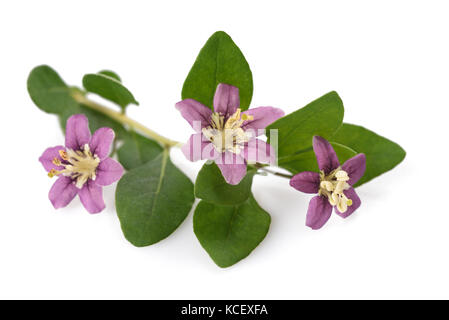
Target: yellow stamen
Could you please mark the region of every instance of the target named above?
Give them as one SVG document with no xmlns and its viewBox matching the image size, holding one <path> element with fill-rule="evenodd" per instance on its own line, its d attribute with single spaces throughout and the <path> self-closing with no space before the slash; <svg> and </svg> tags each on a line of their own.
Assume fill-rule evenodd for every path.
<svg viewBox="0 0 449 320">
<path fill-rule="evenodd" d="M 53 178 L 53 177 L 58 175 L 59 173 L 57 170 L 53 169 L 52 169 L 48 172 L 48 176 L 51 178 Z"/>
<path fill-rule="evenodd" d="M 347 198 L 343 191 L 350 189 L 348 188 L 352 187 L 346 182 L 350 179 L 347 172 L 338 168 L 326 175 L 322 170 L 320 173 L 320 187 L 319 194 L 327 197 L 329 202 L 332 206 L 336 206 L 338 210 L 342 213 L 347 212 L 347 207 L 353 204 L 352 200 Z"/>
<path fill-rule="evenodd" d="M 347 172 L 346 172 L 342 170 L 338 170 L 335 175 L 335 176 L 338 181 L 347 181 L 349 180 L 349 176 L 348 176 Z"/>
<path fill-rule="evenodd" d="M 338 181 L 338 179 L 336 183 L 333 184 L 335 185 L 334 192 L 340 194 L 342 193 L 345 188 L 347 183 L 343 181 Z"/>
<path fill-rule="evenodd" d="M 61 166 L 62 165 L 61 161 L 57 158 L 55 157 L 52 162 L 54 164 L 57 166 Z"/>
<path fill-rule="evenodd" d="M 59 171 L 52 169 L 47 173 L 50 178 L 61 174 L 68 177 L 72 178 L 78 188 L 82 188 L 83 186 L 89 179 L 94 180 L 96 179 L 96 170 L 100 162 L 99 156 L 92 154 L 87 143 L 81 150 L 73 150 L 69 149 L 65 150 L 59 150 L 59 155 L 66 163 L 61 162 L 60 159 L 55 158 L 52 162 L 55 165 L 64 167 L 64 169 Z"/>
<path fill-rule="evenodd" d="M 321 181 L 320 186 L 322 187 L 320 188 L 326 189 L 326 190 L 331 192 L 334 191 L 334 185 L 329 181 Z"/>
<path fill-rule="evenodd" d="M 244 143 L 249 141 L 250 137 L 241 127 L 244 121 L 253 119 L 252 116 L 241 114 L 241 109 L 237 109 L 235 113 L 230 116 L 225 123 L 225 117 L 217 113 L 213 113 L 211 117 L 211 122 L 209 127 L 202 129 L 204 136 L 211 141 L 215 149 L 220 152 L 230 151 L 236 154 L 239 154 L 243 148 Z"/>
<path fill-rule="evenodd" d="M 337 204 L 337 209 L 342 213 L 346 212 L 347 210 L 347 202 L 345 201 L 339 201 Z"/>
<path fill-rule="evenodd" d="M 70 160 L 68 158 L 67 152 L 64 150 L 59 150 L 59 154 L 62 159 L 66 161 Z"/>
</svg>

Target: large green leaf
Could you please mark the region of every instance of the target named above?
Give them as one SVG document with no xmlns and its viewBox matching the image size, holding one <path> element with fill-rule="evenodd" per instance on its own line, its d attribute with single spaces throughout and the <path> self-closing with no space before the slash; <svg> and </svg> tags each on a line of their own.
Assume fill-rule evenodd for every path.
<svg viewBox="0 0 449 320">
<path fill-rule="evenodd" d="M 252 74 L 248 64 L 245 58 L 240 50 L 233 41 L 229 35 L 222 31 L 218 31 L 212 35 L 201 50 L 197 58 L 184 83 L 182 91 L 182 99 L 192 98 L 213 109 L 213 98 L 216 88 L 219 83 L 226 83 L 238 87 L 240 95 L 240 108 L 244 110 L 248 109 L 251 101 L 253 90 L 253 85 Z"/>
<path fill-rule="evenodd" d="M 123 145 L 119 148 L 117 152 L 120 163 L 128 170 L 138 167 L 154 159 L 163 152 L 163 148 L 156 142 L 141 135 L 134 132 L 130 132 L 128 136 L 124 140 Z"/>
<path fill-rule="evenodd" d="M 193 219 L 194 231 L 200 243 L 217 265 L 223 268 L 231 266 L 249 255 L 258 245 L 264 238 L 268 232 L 271 220 L 270 215 L 259 206 L 253 196 L 250 196 L 247 201 L 237 206 L 222 206 L 202 201 L 197 206 Z"/>
<path fill-rule="evenodd" d="M 253 178 L 257 170 L 249 170 L 246 175 L 238 185 L 229 185 L 224 179 L 218 167 L 215 163 L 209 164 L 205 163 L 199 172 L 195 184 L 195 196 L 206 201 L 222 205 L 234 205 L 239 204 L 247 200 L 251 193 L 251 187 Z"/>
<path fill-rule="evenodd" d="M 311 148 L 306 151 L 279 159 L 278 165 L 294 174 L 305 171 L 311 171 L 318 172 L 319 170 L 315 154 L 312 148 Z M 339 159 L 340 163 L 344 163 L 348 159 L 356 155 L 357 152 L 346 146 L 336 143 L 331 143 L 336 152 Z"/>
<path fill-rule="evenodd" d="M 369 181 L 387 171 L 391 170 L 405 158 L 406 152 L 397 144 L 363 127 L 356 125 L 344 123 L 332 138 L 333 141 L 343 144 L 360 153 L 364 153 L 367 159 L 366 172 L 356 185 L 358 186 Z"/>
<path fill-rule="evenodd" d="M 132 93 L 119 81 L 114 77 L 112 77 L 103 73 L 96 74 L 86 74 L 83 78 L 83 85 L 86 90 L 90 92 L 95 93 L 108 100 L 114 102 L 124 109 L 128 105 L 132 103 L 137 105 L 139 104 L 135 99 Z"/>
<path fill-rule="evenodd" d="M 312 144 L 312 139 L 315 134 L 327 139 L 331 137 L 341 125 L 343 120 L 344 110 L 343 104 L 340 98 L 336 92 L 330 92 L 300 109 L 278 120 L 266 128 L 267 130 L 278 129 L 278 157 L 284 157 L 292 155 L 308 149 Z"/>
<path fill-rule="evenodd" d="M 117 186 L 116 195 L 116 208 L 123 232 L 127 240 L 139 247 L 151 245 L 165 238 L 175 231 L 187 216 L 194 202 L 193 185 L 191 181 L 177 168 L 170 162 L 168 151 L 164 151 L 160 156 L 145 164 L 129 171 L 122 177 Z"/>
</svg>

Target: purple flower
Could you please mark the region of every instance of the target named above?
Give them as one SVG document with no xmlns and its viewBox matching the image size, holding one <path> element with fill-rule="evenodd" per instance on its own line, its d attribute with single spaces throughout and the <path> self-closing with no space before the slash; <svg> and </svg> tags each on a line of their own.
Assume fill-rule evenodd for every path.
<svg viewBox="0 0 449 320">
<path fill-rule="evenodd" d="M 282 110 L 271 107 L 260 107 L 241 112 L 238 87 L 220 83 L 217 87 L 213 101 L 214 111 L 194 99 L 186 99 L 177 103 L 176 107 L 196 132 L 182 148 L 183 153 L 191 161 L 206 159 L 215 161 L 227 183 L 234 185 L 239 183 L 246 174 L 246 162 L 275 163 L 275 153 L 271 145 L 255 137 L 265 133 L 264 128 L 285 114 Z"/>
<path fill-rule="evenodd" d="M 47 171 L 49 177 L 58 176 L 49 193 L 49 198 L 51 202 L 56 209 L 64 207 L 68 205 L 74 197 L 78 194 L 82 203 L 89 213 L 96 213 L 102 211 L 105 207 L 102 194 L 102 187 L 111 184 L 120 179 L 123 173 L 123 167 L 116 161 L 108 157 L 110 150 L 111 144 L 114 138 L 114 131 L 109 128 L 100 128 L 94 133 L 92 137 L 88 126 L 88 120 L 83 114 L 78 114 L 70 117 L 67 121 L 66 129 L 65 146 L 57 146 L 46 149 L 39 160 Z"/>
<path fill-rule="evenodd" d="M 314 229 L 320 229 L 327 221 L 330 217 L 332 212 L 332 206 L 337 214 L 343 218 L 349 217 L 362 203 L 352 186 L 363 176 L 366 168 L 366 158 L 364 154 L 359 154 L 349 159 L 341 166 L 334 150 L 329 142 L 322 137 L 316 136 L 313 139 L 313 147 L 317 160 L 320 173 L 307 171 L 295 175 L 290 181 L 291 186 L 300 191 L 307 193 L 317 193 L 318 195 L 312 198 L 309 204 L 306 220 L 306 225 Z"/>
</svg>

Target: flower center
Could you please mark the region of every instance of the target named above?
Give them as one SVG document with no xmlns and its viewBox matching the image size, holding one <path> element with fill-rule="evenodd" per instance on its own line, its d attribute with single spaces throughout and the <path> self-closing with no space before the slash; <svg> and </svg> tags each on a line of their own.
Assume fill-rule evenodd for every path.
<svg viewBox="0 0 449 320">
<path fill-rule="evenodd" d="M 57 158 L 52 159 L 54 164 L 65 168 L 59 171 L 52 169 L 48 174 L 49 177 L 57 176 L 61 174 L 76 180 L 76 187 L 82 188 L 88 179 L 95 180 L 96 176 L 96 170 L 100 162 L 98 155 L 92 155 L 88 144 L 84 144 L 83 150 L 77 150 L 75 151 L 71 149 L 63 150 L 59 150 L 59 154 L 63 161 Z"/>
<path fill-rule="evenodd" d="M 340 168 L 337 168 L 331 172 L 326 176 L 323 171 L 320 171 L 320 188 L 318 194 L 323 195 L 327 197 L 329 202 L 332 206 L 337 206 L 337 209 L 342 213 L 346 212 L 348 207 L 352 205 L 352 200 L 347 198 L 343 191 L 347 190 L 351 187 L 347 182 L 349 179 L 348 173 Z"/>
<path fill-rule="evenodd" d="M 215 149 L 219 152 L 229 151 L 236 154 L 240 153 L 244 146 L 244 143 L 248 142 L 251 137 L 251 135 L 245 132 L 241 127 L 245 120 L 253 120 L 253 116 L 249 116 L 245 114 L 241 114 L 241 109 L 236 109 L 238 110 L 225 121 L 225 117 L 215 112 L 211 116 L 210 126 L 202 129 L 203 135 L 210 141 L 211 141 Z"/>
</svg>

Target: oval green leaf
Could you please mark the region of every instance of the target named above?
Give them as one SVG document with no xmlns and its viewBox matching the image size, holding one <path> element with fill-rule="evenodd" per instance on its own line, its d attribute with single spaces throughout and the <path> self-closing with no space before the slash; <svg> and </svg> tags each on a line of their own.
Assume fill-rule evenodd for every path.
<svg viewBox="0 0 449 320">
<path fill-rule="evenodd" d="M 100 96 L 117 104 L 122 108 L 126 108 L 130 104 L 140 105 L 135 99 L 133 95 L 121 82 L 114 78 L 103 74 L 88 74 L 83 77 L 83 85 L 86 90 L 93 93 L 100 95 Z"/>
<path fill-rule="evenodd" d="M 309 150 L 290 156 L 278 159 L 278 165 L 294 174 L 305 171 L 310 171 L 319 172 L 316 156 L 312 148 L 309 149 Z M 344 163 L 345 161 L 357 154 L 357 152 L 346 146 L 337 143 L 331 142 L 334 149 L 337 154 L 340 163 Z"/>
<path fill-rule="evenodd" d="M 177 168 L 170 161 L 167 150 L 155 159 L 137 168 L 130 170 L 122 177 L 117 186 L 116 195 L 116 209 L 125 238 L 135 246 L 140 247 L 151 245 L 162 240 L 174 232 L 187 216 L 191 209 L 194 201 L 192 182 Z"/>
<path fill-rule="evenodd" d="M 119 75 L 116 73 L 110 70 L 101 70 L 103 71 L 99 71 L 98 74 L 102 74 L 103 75 L 108 76 L 120 82 L 122 81 Z"/>
<path fill-rule="evenodd" d="M 308 149 L 312 144 L 312 139 L 314 135 L 318 135 L 324 138 L 329 139 L 338 130 L 342 123 L 344 114 L 344 109 L 342 101 L 337 93 L 333 91 L 325 95 L 310 103 L 306 106 L 278 120 L 266 128 L 267 130 L 278 129 L 278 157 L 286 157 Z"/>
<path fill-rule="evenodd" d="M 360 153 L 365 153 L 367 160 L 365 175 L 354 186 L 359 186 L 388 171 L 392 169 L 400 163 L 405 158 L 406 154 L 405 150 L 396 143 L 385 138 L 361 126 L 344 123 L 332 138 L 332 140 L 350 147 Z"/>
<path fill-rule="evenodd" d="M 163 152 L 163 148 L 156 142 L 152 140 L 134 132 L 130 132 L 124 140 L 123 145 L 118 149 L 117 153 L 119 162 L 128 170 L 138 167 L 154 159 L 158 156 Z"/>
<path fill-rule="evenodd" d="M 229 185 L 224 179 L 221 172 L 216 164 L 212 163 L 213 164 L 204 164 L 202 168 L 199 172 L 195 184 L 195 196 L 206 201 L 222 205 L 234 205 L 242 203 L 247 200 L 251 193 L 252 180 L 257 170 L 248 170 L 247 174 L 238 185 Z"/>
<path fill-rule="evenodd" d="M 42 65 L 34 68 L 30 73 L 27 82 L 27 88 L 32 101 L 42 110 L 48 113 L 58 114 L 69 113 L 76 113 L 79 109 L 79 105 L 72 97 L 70 93 L 71 89 L 65 83 L 56 71 L 46 65 Z"/>
<path fill-rule="evenodd" d="M 201 50 L 183 85 L 182 92 L 182 99 L 192 98 L 198 101 L 212 109 L 213 109 L 213 98 L 216 88 L 219 83 L 226 83 L 238 87 L 240 96 L 240 109 L 247 110 L 251 101 L 253 90 L 253 83 L 251 70 L 245 58 L 240 50 L 228 34 L 222 31 L 218 31 L 211 36 Z"/>
<path fill-rule="evenodd" d="M 222 206 L 202 201 L 198 205 L 195 211 L 193 221 L 195 234 L 203 247 L 218 266 L 224 268 L 231 266 L 248 256 L 259 244 L 265 237 L 269 229 L 271 219 L 269 214 L 259 206 L 253 196 L 250 196 L 246 202 L 237 206 Z"/>
</svg>

